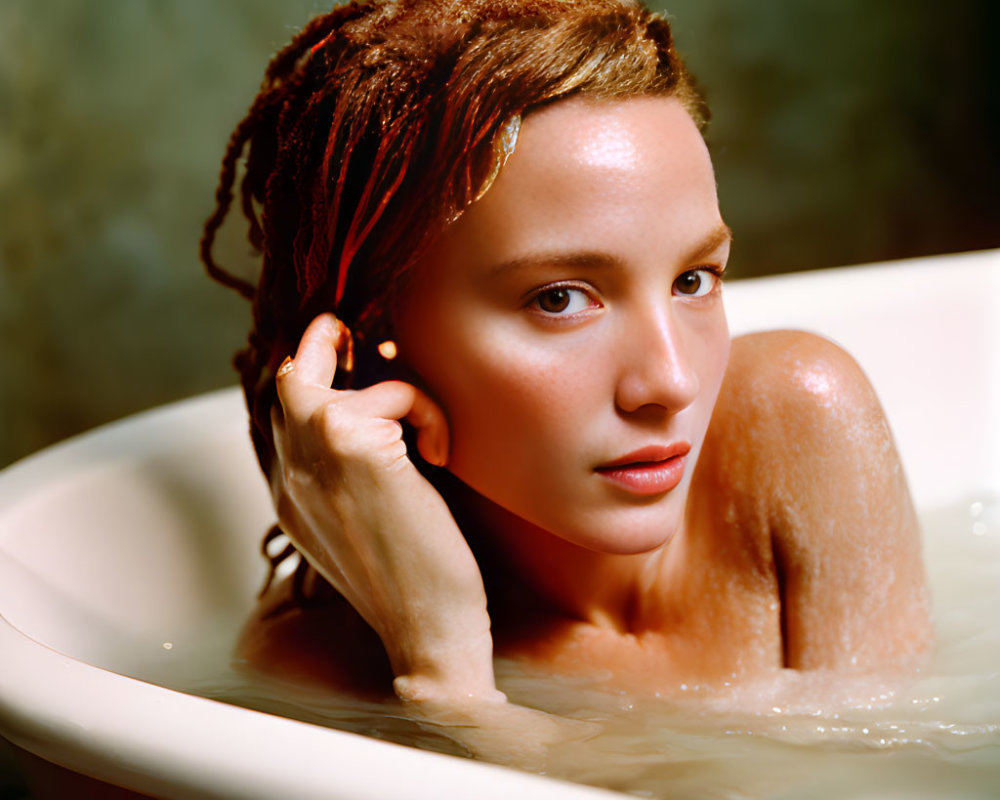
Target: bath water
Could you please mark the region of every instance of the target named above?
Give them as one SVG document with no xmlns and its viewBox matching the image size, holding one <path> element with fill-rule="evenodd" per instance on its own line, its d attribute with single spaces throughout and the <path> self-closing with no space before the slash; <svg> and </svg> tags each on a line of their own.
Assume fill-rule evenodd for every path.
<svg viewBox="0 0 1000 800">
<path fill-rule="evenodd" d="M 697 685 L 684 688 L 680 701 L 608 691 L 599 681 L 544 674 L 501 659 L 496 662 L 498 684 L 514 702 L 600 725 L 598 736 L 549 748 L 542 772 L 553 776 L 626 792 L 636 797 L 673 798 L 908 798 L 995 798 L 1000 796 L 1000 496 L 983 495 L 923 518 L 924 551 L 932 597 L 936 644 L 932 657 L 917 673 L 886 681 L 787 671 L 757 684 L 710 691 Z M 189 641 L 162 643 L 141 656 L 129 674 L 172 688 L 284 716 L 442 752 L 468 755 L 446 728 L 417 724 L 401 715 L 398 704 L 361 701 L 350 696 L 305 689 L 241 672 L 230 664 L 231 646 L 241 621 L 219 617 Z"/>
</svg>

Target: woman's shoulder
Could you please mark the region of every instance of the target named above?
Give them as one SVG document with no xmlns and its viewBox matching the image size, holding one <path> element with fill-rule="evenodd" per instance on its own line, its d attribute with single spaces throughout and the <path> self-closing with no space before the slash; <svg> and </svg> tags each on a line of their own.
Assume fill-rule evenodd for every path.
<svg viewBox="0 0 1000 800">
<path fill-rule="evenodd" d="M 797 330 L 775 330 L 744 335 L 733 339 L 731 356 L 720 398 L 721 412 L 734 411 L 755 416 L 766 422 L 793 422 L 775 416 L 775 412 L 807 413 L 813 421 L 820 416 L 864 406 L 865 410 L 876 399 L 870 384 L 854 358 L 836 343 L 819 335 Z"/>
<path fill-rule="evenodd" d="M 862 370 L 848 353 L 831 341 L 803 331 L 777 330 L 741 336 L 733 339 L 730 361 L 697 466 L 691 497 L 701 527 L 717 546 L 750 554 L 760 573 L 775 576 L 777 554 L 788 537 L 795 537 L 797 550 L 812 550 L 837 514 L 820 524 L 819 514 L 828 512 L 831 500 L 830 484 L 845 479 L 853 486 L 851 471 L 868 474 L 873 466 L 871 453 L 883 454 L 891 438 L 876 397 Z"/>
<path fill-rule="evenodd" d="M 745 468 L 731 474 L 751 480 L 756 487 L 774 489 L 773 481 L 820 455 L 842 437 L 855 437 L 860 429 L 887 435 L 884 416 L 874 391 L 856 360 L 836 343 L 817 335 L 797 330 L 776 330 L 739 336 L 733 339 L 730 361 L 712 420 L 706 448 L 721 448 L 736 466 Z"/>
<path fill-rule="evenodd" d="M 809 668 L 847 664 L 875 666 L 893 664 L 927 647 L 927 609 L 917 521 L 890 428 L 873 389 L 857 362 L 839 346 L 816 335 L 794 331 L 776 331 L 735 338 L 730 364 L 705 446 L 709 468 L 744 520 L 756 520 L 748 529 L 759 531 L 759 543 L 770 556 L 780 586 L 786 666 Z"/>
</svg>

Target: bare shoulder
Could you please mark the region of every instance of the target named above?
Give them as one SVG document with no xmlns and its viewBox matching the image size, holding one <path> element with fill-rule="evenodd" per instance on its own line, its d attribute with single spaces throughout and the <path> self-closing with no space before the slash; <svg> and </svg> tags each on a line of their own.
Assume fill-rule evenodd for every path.
<svg viewBox="0 0 1000 800">
<path fill-rule="evenodd" d="M 875 394 L 855 360 L 837 344 L 814 334 L 791 330 L 775 330 L 733 338 L 730 360 L 698 463 L 691 494 L 692 511 L 715 546 L 748 553 L 758 573 L 775 578 L 775 538 L 794 528 L 794 535 L 805 537 L 822 535 L 804 523 L 786 527 L 790 511 L 811 505 L 829 470 L 824 458 L 854 436 L 853 428 L 886 428 Z"/>
<path fill-rule="evenodd" d="M 749 334 L 733 339 L 730 361 L 704 448 L 723 462 L 728 477 L 739 484 L 738 490 L 771 501 L 787 500 L 787 481 L 829 452 L 836 443 L 849 439 L 856 445 L 858 432 L 883 439 L 891 436 L 874 391 L 857 362 L 837 344 L 814 334 L 789 329 Z"/>
<path fill-rule="evenodd" d="M 871 384 L 853 357 L 835 343 L 814 334 L 783 330 L 746 335 L 733 340 L 732 355 L 710 430 L 711 446 L 723 450 L 731 476 L 742 483 L 741 490 L 766 499 L 771 529 L 792 531 L 802 537 L 820 537 L 821 531 L 795 522 L 835 511 L 830 504 L 848 502 L 858 513 L 869 503 L 876 486 L 893 491 L 889 497 L 902 508 L 910 509 L 908 490 L 888 422 Z"/>
<path fill-rule="evenodd" d="M 818 335 L 796 330 L 777 330 L 740 336 L 733 340 L 730 362 L 720 400 L 724 410 L 732 409 L 755 416 L 766 422 L 790 424 L 800 415 L 806 415 L 805 424 L 814 423 L 822 417 L 830 417 L 831 422 L 842 417 L 843 412 L 881 416 L 876 395 L 867 378 L 853 357 L 837 344 Z M 791 412 L 796 418 L 779 417 L 775 412 Z"/>
<path fill-rule="evenodd" d="M 786 666 L 805 668 L 844 665 L 888 666 L 927 647 L 927 605 L 918 524 L 891 431 L 872 386 L 854 359 L 839 346 L 821 337 L 797 331 L 773 331 L 734 339 L 731 360 L 705 445 L 733 493 L 766 536 L 780 587 Z"/>
<path fill-rule="evenodd" d="M 381 697 L 391 692 L 393 674 L 378 637 L 354 609 L 327 584 L 322 584 L 315 596 L 303 604 L 294 598 L 291 578 L 275 582 L 261 598 L 241 630 L 235 656 L 249 670 L 299 683 Z"/>
</svg>

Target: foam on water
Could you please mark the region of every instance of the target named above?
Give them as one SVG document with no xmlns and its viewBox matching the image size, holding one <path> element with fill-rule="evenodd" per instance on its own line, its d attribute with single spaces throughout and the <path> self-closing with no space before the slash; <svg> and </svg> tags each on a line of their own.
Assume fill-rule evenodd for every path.
<svg viewBox="0 0 1000 800">
<path fill-rule="evenodd" d="M 548 774 L 622 791 L 640 797 L 701 798 L 941 798 L 983 799 L 1000 796 L 1000 496 L 981 496 L 923 518 L 926 562 L 933 600 L 936 648 L 929 661 L 916 674 L 888 679 L 849 679 L 826 674 L 787 671 L 753 685 L 713 688 L 686 686 L 682 702 L 609 691 L 597 681 L 544 674 L 503 659 L 497 661 L 498 683 L 513 701 L 561 715 L 599 723 L 601 735 L 551 748 L 545 767 Z M 141 655 L 130 674 L 159 684 L 277 714 L 438 751 L 466 754 L 444 726 L 416 725 L 392 702 L 370 702 L 251 676 L 230 666 L 229 655 L 239 620 L 217 618 L 186 641 L 164 643 Z"/>
</svg>

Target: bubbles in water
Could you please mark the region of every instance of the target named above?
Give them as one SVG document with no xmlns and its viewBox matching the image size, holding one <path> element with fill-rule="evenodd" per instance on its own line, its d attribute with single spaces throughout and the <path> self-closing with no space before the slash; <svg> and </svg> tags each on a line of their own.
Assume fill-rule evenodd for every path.
<svg viewBox="0 0 1000 800">
<path fill-rule="evenodd" d="M 971 531 L 975 537 L 985 537 L 991 530 L 995 536 L 1000 536 L 1000 496 L 992 496 L 981 500 L 977 499 L 968 504 L 968 516 L 971 521 Z"/>
</svg>

